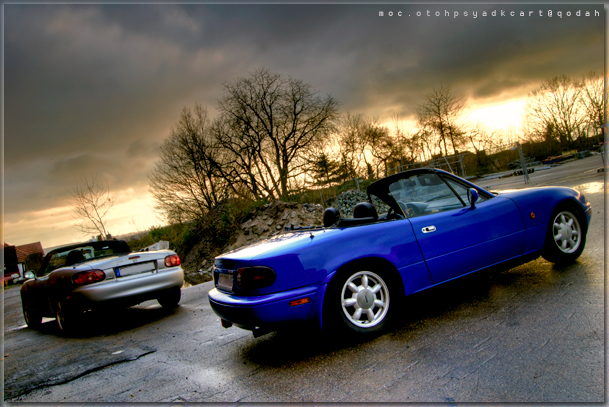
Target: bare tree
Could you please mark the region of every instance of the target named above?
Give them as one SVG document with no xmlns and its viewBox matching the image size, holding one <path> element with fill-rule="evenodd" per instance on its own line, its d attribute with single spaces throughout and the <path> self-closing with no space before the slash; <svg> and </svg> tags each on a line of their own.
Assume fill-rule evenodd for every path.
<svg viewBox="0 0 609 407">
<path fill-rule="evenodd" d="M 402 156 L 401 147 L 398 143 L 396 138 L 392 137 L 388 128 L 382 126 L 375 121 L 371 121 L 367 127 L 365 133 L 369 149 L 370 156 L 375 160 L 368 165 L 376 167 L 376 177 L 387 175 L 392 167 L 398 167 L 402 165 Z M 383 167 L 383 172 L 380 171 Z"/>
<path fill-rule="evenodd" d="M 455 94 L 450 86 L 442 86 L 438 89 L 434 88 L 433 91 L 423 96 L 424 101 L 418 105 L 417 109 L 419 126 L 429 132 L 433 132 L 438 138 L 438 148 L 445 156 L 449 155 L 448 149 L 450 144 L 454 154 L 458 154 L 458 148 L 462 141 L 464 133 L 458 126 L 458 120 L 465 106 L 465 98 L 459 95 Z"/>
<path fill-rule="evenodd" d="M 557 139 L 561 145 L 566 145 L 575 140 L 579 135 L 586 118 L 580 102 L 582 91 L 581 86 L 566 76 L 562 75 L 544 81 L 541 86 L 530 94 L 525 105 L 525 113 L 527 117 L 528 126 L 533 135 L 544 135 L 546 139 Z"/>
<path fill-rule="evenodd" d="M 490 153 L 494 146 L 501 143 L 500 137 L 496 130 L 489 129 L 486 125 L 479 120 L 471 120 L 463 124 L 464 132 L 464 138 L 470 147 L 471 146 L 477 154 L 483 151 Z"/>
<path fill-rule="evenodd" d="M 428 136 L 422 131 L 415 131 L 408 134 L 403 130 L 403 123 L 401 118 L 396 114 L 392 115 L 393 127 L 393 137 L 395 145 L 395 157 L 396 161 L 399 161 L 400 169 L 403 165 L 426 160 L 426 147 L 428 143 L 425 136 Z M 427 155 L 431 158 L 431 153 Z"/>
<path fill-rule="evenodd" d="M 74 223 L 74 227 L 86 235 L 99 235 L 104 239 L 109 236 L 106 226 L 106 216 L 114 206 L 115 200 L 111 197 L 108 183 L 98 179 L 97 175 L 93 174 L 90 179 L 82 175 L 80 184 L 71 191 Z"/>
<path fill-rule="evenodd" d="M 379 175 L 381 166 L 386 168 L 390 161 L 399 163 L 401 154 L 400 147 L 396 138 L 392 136 L 388 128 L 381 125 L 376 118 L 369 118 L 359 114 L 345 113 L 338 121 L 337 129 L 334 142 L 339 151 L 342 172 L 345 179 L 363 175 Z"/>
<path fill-rule="evenodd" d="M 196 104 L 193 111 L 184 107 L 178 122 L 172 127 L 170 134 L 161 147 L 160 159 L 155 163 L 155 167 L 147 174 L 150 181 L 150 189 L 156 204 L 156 209 L 164 213 L 169 219 L 179 222 L 201 218 L 213 207 L 228 196 L 230 190 L 228 182 L 222 175 L 221 161 L 222 157 L 221 152 L 215 147 L 211 124 L 207 114 L 207 110 Z"/>
<path fill-rule="evenodd" d="M 340 117 L 337 121 L 337 129 L 335 135 L 335 143 L 338 147 L 340 158 L 339 158 L 342 175 L 345 179 L 357 177 L 359 173 L 364 171 L 365 166 L 364 162 L 367 143 L 364 133 L 365 129 L 365 120 L 362 115 L 347 112 Z"/>
<path fill-rule="evenodd" d="M 305 172 L 308 166 L 306 156 L 313 146 L 324 141 L 324 137 L 329 134 L 333 127 L 333 122 L 337 115 L 338 102 L 330 96 L 321 97 L 307 84 L 299 80 L 272 73 L 265 69 L 260 69 L 252 73 L 250 77 L 237 79 L 232 82 L 224 84 L 224 95 L 218 102 L 221 122 L 217 127 L 216 137 L 219 144 L 230 156 L 230 171 L 225 174 L 233 180 L 246 187 L 255 198 L 265 197 L 271 199 L 287 197 L 290 191 L 290 182 Z"/>
<path fill-rule="evenodd" d="M 584 75 L 581 81 L 582 97 L 582 102 L 585 108 L 591 126 L 595 128 L 596 131 L 600 131 L 605 122 L 605 104 L 606 102 L 604 96 L 605 91 L 604 87 L 605 85 L 603 76 L 599 75 L 594 72 L 591 72 L 586 75 Z"/>
</svg>

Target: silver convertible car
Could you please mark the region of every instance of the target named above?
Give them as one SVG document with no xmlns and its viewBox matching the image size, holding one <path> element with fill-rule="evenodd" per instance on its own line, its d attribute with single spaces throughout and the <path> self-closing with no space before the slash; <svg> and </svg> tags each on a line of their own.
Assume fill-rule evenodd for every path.
<svg viewBox="0 0 609 407">
<path fill-rule="evenodd" d="M 32 272 L 25 273 L 28 279 L 21 288 L 21 296 L 24 318 L 29 328 L 37 328 L 41 325 L 43 317 L 55 317 L 60 331 L 71 331 L 84 316 L 86 312 L 98 308 L 112 306 L 128 307 L 155 298 L 164 307 L 176 307 L 180 300 L 184 276 L 179 256 L 171 250 L 146 251 L 132 252 L 125 241 L 116 240 L 83 243 L 61 247 L 46 254 L 40 269 L 35 276 Z"/>
</svg>

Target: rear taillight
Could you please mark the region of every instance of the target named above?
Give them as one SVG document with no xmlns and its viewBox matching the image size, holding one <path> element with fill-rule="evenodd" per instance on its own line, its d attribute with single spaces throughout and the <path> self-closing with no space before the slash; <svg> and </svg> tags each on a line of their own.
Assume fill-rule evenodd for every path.
<svg viewBox="0 0 609 407">
<path fill-rule="evenodd" d="M 175 255 L 172 255 L 165 257 L 164 262 L 165 266 L 168 267 L 172 267 L 179 266 L 181 263 L 179 256 L 174 254 Z"/>
<path fill-rule="evenodd" d="M 237 269 L 234 275 L 234 281 L 236 286 L 242 290 L 248 290 L 267 287 L 273 284 L 276 279 L 276 275 L 273 269 L 266 267 L 248 267 Z"/>
<path fill-rule="evenodd" d="M 91 270 L 89 271 L 85 271 L 77 273 L 73 276 L 73 280 L 74 284 L 78 285 L 82 285 L 94 283 L 99 282 L 105 279 L 106 275 L 102 270 Z"/>
</svg>

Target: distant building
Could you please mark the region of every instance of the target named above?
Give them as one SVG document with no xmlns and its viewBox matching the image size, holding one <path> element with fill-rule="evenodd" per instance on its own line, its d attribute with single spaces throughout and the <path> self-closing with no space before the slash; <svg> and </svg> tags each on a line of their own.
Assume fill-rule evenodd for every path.
<svg viewBox="0 0 609 407">
<path fill-rule="evenodd" d="M 36 257 L 40 258 L 44 256 L 44 252 L 40 242 L 33 243 L 22 245 L 12 245 L 4 244 L 4 277 L 9 279 L 12 274 L 19 274 L 20 278 L 24 276 L 25 271 L 29 271 L 28 267 L 36 266 L 36 263 L 31 260 Z M 31 256 L 37 254 L 40 256 Z"/>
<path fill-rule="evenodd" d="M 9 245 L 5 243 L 3 248 L 4 252 L 4 277 L 10 277 L 11 274 L 19 272 L 18 263 L 18 259 L 15 246 Z"/>
</svg>

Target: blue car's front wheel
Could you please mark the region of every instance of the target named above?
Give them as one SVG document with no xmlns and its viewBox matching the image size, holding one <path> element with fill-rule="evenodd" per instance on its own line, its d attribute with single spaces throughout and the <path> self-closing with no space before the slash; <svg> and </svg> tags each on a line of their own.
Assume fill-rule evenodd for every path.
<svg viewBox="0 0 609 407">
<path fill-rule="evenodd" d="M 577 207 L 572 204 L 570 205 L 563 205 L 555 210 L 552 215 L 548 228 L 542 256 L 548 261 L 556 263 L 567 263 L 575 261 L 581 254 L 584 248 L 586 239 L 586 222 L 585 217 Z"/>
<path fill-rule="evenodd" d="M 390 290 L 386 280 L 381 274 L 366 270 L 342 272 L 334 282 L 329 294 L 332 296 L 330 303 L 330 311 L 334 314 L 328 316 L 339 321 L 341 326 L 357 333 L 370 333 L 379 331 L 387 324 L 391 302 Z"/>
</svg>

